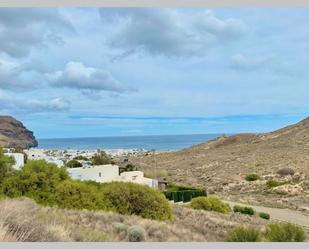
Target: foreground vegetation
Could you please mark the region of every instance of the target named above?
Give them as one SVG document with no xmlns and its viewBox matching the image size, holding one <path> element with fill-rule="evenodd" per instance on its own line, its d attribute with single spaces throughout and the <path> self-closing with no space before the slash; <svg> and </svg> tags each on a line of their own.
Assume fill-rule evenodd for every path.
<svg viewBox="0 0 309 249">
<path fill-rule="evenodd" d="M 5 157 L 2 152 L 0 155 L 0 192 L 3 197 L 15 198 L 24 196 L 33 199 L 38 203 L 47 206 L 55 206 L 60 208 L 114 211 L 123 214 L 130 214 L 140 215 L 141 217 L 162 220 L 172 219 L 171 208 L 165 196 L 159 191 L 146 186 L 131 183 L 117 182 L 102 184 L 94 182 L 85 182 L 74 180 L 70 178 L 65 168 L 59 168 L 55 165 L 42 160 L 30 161 L 23 167 L 19 170 L 12 170 L 12 161 L 9 157 Z"/>
</svg>

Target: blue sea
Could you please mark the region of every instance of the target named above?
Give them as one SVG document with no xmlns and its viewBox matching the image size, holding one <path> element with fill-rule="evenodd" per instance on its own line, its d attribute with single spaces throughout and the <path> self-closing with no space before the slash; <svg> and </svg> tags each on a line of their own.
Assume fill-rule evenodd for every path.
<svg viewBox="0 0 309 249">
<path fill-rule="evenodd" d="M 163 135 L 141 136 L 101 137 L 93 138 L 68 138 L 46 139 L 38 139 L 39 148 L 46 149 L 77 149 L 81 150 L 110 149 L 139 149 L 165 151 L 171 151 L 179 150 L 201 143 L 211 140 L 219 136 L 219 134 L 201 134 L 199 135 L 195 134 L 193 135 Z"/>
</svg>

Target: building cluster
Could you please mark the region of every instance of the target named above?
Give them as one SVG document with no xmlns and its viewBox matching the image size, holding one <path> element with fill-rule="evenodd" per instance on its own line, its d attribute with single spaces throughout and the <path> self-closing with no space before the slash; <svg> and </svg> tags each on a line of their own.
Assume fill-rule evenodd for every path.
<svg viewBox="0 0 309 249">
<path fill-rule="evenodd" d="M 68 173 L 72 179 L 80 180 L 84 181 L 88 180 L 95 181 L 100 183 L 104 183 L 116 181 L 125 182 L 130 182 L 139 184 L 146 185 L 153 188 L 158 188 L 159 184 L 158 180 L 145 177 L 142 171 L 123 171 L 123 167 L 119 167 L 118 165 L 114 165 L 110 164 L 106 165 L 99 165 L 93 166 L 89 161 L 79 160 L 83 167 L 71 168 L 67 168 Z M 28 149 L 23 152 L 27 155 L 27 160 L 45 160 L 46 162 L 53 163 L 60 167 L 64 166 L 64 162 L 72 160 L 79 156 L 90 158 L 96 153 L 96 151 L 58 150 Z M 22 153 L 17 153 L 9 152 L 5 154 L 12 157 L 15 159 L 15 163 L 13 166 L 14 169 L 18 169 L 24 166 L 25 162 L 25 155 Z M 124 154 L 117 154 L 122 156 Z"/>
</svg>

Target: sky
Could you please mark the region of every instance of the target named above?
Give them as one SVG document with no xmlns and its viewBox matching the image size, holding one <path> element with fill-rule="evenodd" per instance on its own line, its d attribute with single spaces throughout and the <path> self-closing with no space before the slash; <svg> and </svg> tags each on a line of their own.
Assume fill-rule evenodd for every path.
<svg viewBox="0 0 309 249">
<path fill-rule="evenodd" d="M 12 115 L 20 120 L 40 138 L 123 136 L 170 134 L 193 134 L 259 132 L 270 131 L 297 122 L 309 115 L 309 9 L 255 9 L 241 8 L 222 9 L 120 8 L 19 8 L 1 8 L 0 16 L 0 115 Z"/>
</svg>

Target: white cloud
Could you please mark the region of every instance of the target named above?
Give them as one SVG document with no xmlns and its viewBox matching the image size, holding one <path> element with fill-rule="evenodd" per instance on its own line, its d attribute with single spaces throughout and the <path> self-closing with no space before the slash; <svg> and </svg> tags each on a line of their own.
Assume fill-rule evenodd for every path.
<svg viewBox="0 0 309 249">
<path fill-rule="evenodd" d="M 115 79 L 114 79 L 110 73 L 99 68 L 87 67 L 81 62 L 70 62 L 66 64 L 65 69 L 50 73 L 47 74 L 48 81 L 50 82 L 51 86 L 58 87 L 65 87 L 78 89 L 82 90 L 86 93 L 91 93 L 94 91 L 107 91 L 121 93 L 134 90 L 130 88 L 123 85 Z"/>
<path fill-rule="evenodd" d="M 104 24 L 108 24 L 113 23 L 115 32 L 108 39 L 108 44 L 112 47 L 122 50 L 123 54 L 131 54 L 137 51 L 141 50 L 150 54 L 172 56 L 180 57 L 185 56 L 203 56 L 209 47 L 235 41 L 246 34 L 249 29 L 248 25 L 240 19 L 219 19 L 213 12 L 204 10 L 189 14 L 178 10 L 164 9 L 132 8 L 127 9 L 117 8 L 105 8 L 100 10 L 100 15 Z"/>
</svg>

